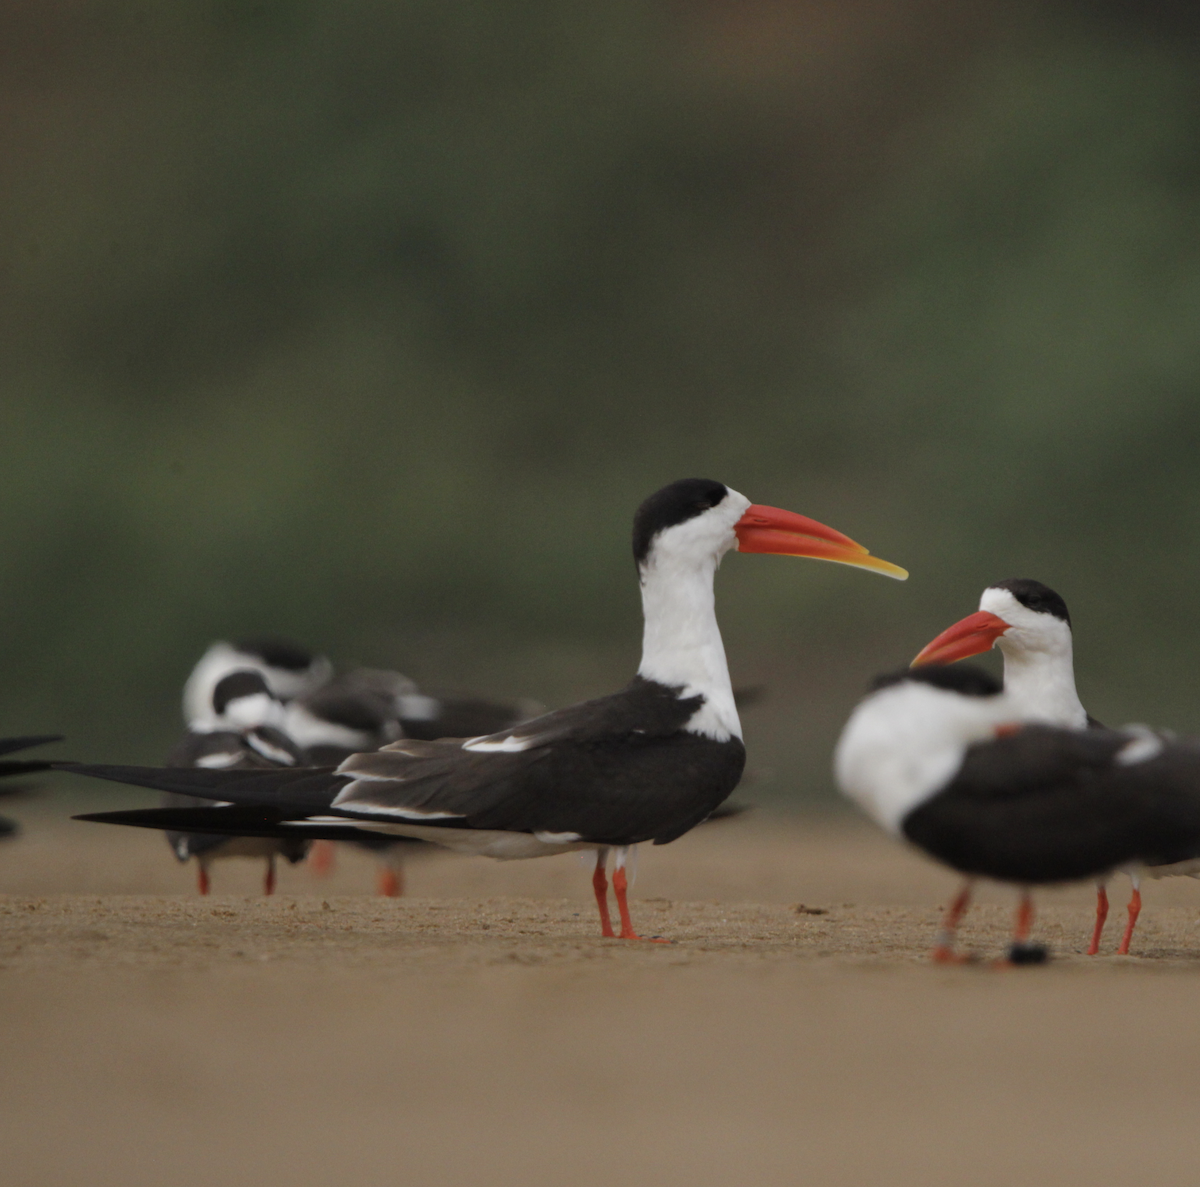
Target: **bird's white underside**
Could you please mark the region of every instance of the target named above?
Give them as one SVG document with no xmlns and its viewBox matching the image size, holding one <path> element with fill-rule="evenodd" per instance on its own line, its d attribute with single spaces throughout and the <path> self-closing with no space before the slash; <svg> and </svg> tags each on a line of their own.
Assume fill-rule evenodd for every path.
<svg viewBox="0 0 1200 1187">
<path fill-rule="evenodd" d="M 503 830 L 459 829 L 414 823 L 389 823 L 373 820 L 349 820 L 342 816 L 308 818 L 294 823 L 299 827 L 317 827 L 330 824 L 351 825 L 364 830 L 387 835 L 404 836 L 431 842 L 464 854 L 491 857 L 500 860 L 526 859 L 579 850 L 597 849 L 596 843 L 578 840 L 578 834 L 526 833 Z"/>
</svg>

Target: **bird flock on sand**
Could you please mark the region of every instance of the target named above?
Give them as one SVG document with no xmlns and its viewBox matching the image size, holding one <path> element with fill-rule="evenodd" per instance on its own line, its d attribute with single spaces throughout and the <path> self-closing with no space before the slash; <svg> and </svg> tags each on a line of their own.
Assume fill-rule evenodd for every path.
<svg viewBox="0 0 1200 1187">
<path fill-rule="evenodd" d="M 685 478 L 647 497 L 633 517 L 633 548 L 644 613 L 643 656 L 631 683 L 615 693 L 547 713 L 533 704 L 430 695 L 396 672 L 360 668 L 337 674 L 326 658 L 276 640 L 213 644 L 184 687 L 185 735 L 162 768 L 3 759 L 0 777 L 48 768 L 158 790 L 161 807 L 87 814 L 78 819 L 162 830 L 179 862 L 196 861 L 199 892 L 208 893 L 214 861 L 239 855 L 266 861 L 265 893 L 273 892 L 277 859 L 330 865 L 333 841 L 364 847 L 378 859 L 380 893 L 403 893 L 404 854 L 432 846 L 504 860 L 580 851 L 594 854 L 592 881 L 602 936 L 637 941 L 628 899 L 630 853 L 641 842 L 665 844 L 732 809 L 726 801 L 741 779 L 747 753 L 714 606 L 714 572 L 728 551 L 808 557 L 904 579 L 908 574 L 830 527 L 795 513 L 759 504 L 717 481 Z M 835 749 L 834 770 L 840 789 L 883 828 L 964 877 L 931 949 L 935 962 L 962 962 L 955 935 L 978 878 L 1011 884 L 1019 897 L 1014 932 L 1002 965 L 1041 964 L 1048 949 L 1032 941 L 1034 887 L 1083 881 L 1098 887 L 1090 954 L 1099 952 L 1108 910 L 1107 881 L 1118 872 L 1132 879 L 1132 891 L 1118 953 L 1128 953 L 1141 907 L 1141 879 L 1200 872 L 1200 743 L 1142 726 L 1107 729 L 1088 714 L 1075 691 L 1070 614 L 1061 596 L 1037 581 L 1017 578 L 984 589 L 978 610 L 936 636 L 905 669 L 881 676 L 851 713 Z M 994 647 L 1003 655 L 1003 681 L 960 661 Z M 0 739 L 0 755 L 18 753 L 57 737 Z M 609 913 L 610 880 L 618 918 Z"/>
</svg>

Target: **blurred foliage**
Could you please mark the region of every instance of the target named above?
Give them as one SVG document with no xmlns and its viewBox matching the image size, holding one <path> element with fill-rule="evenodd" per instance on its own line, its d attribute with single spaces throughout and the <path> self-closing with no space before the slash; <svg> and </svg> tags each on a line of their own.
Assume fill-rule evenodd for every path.
<svg viewBox="0 0 1200 1187">
<path fill-rule="evenodd" d="M 0 11 L 0 373 L 3 721 L 4 731 L 62 729 L 76 757 L 157 762 L 178 729 L 178 688 L 209 639 L 275 631 L 351 662 L 395 665 L 425 684 L 564 702 L 615 688 L 636 666 L 640 614 L 627 541 L 630 514 L 643 496 L 672 478 L 698 473 L 830 522 L 915 574 L 903 587 L 855 571 L 770 558 L 729 558 L 720 578 L 720 608 L 735 679 L 772 690 L 746 720 L 752 765 L 775 776 L 755 792 L 795 800 L 828 795 L 831 739 L 868 676 L 905 661 L 999 577 L 1038 576 L 1066 596 L 1076 622 L 1081 693 L 1096 716 L 1200 729 L 1193 688 L 1200 641 L 1189 628 L 1200 483 L 1193 457 L 1200 420 L 1200 107 L 1194 21 L 1178 5 L 1005 4 L 971 0 L 740 3 L 243 0 L 61 0 Z"/>
</svg>

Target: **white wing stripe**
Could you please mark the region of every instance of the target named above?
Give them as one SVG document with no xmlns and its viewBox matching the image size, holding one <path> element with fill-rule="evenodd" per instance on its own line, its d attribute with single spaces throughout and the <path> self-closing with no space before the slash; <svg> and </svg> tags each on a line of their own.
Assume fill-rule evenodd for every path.
<svg viewBox="0 0 1200 1187">
<path fill-rule="evenodd" d="M 353 798 L 357 785 L 357 781 L 348 784 L 331 803 L 330 807 L 336 807 L 348 813 L 367 815 L 390 815 L 416 821 L 461 818 L 466 814 L 422 809 L 414 807 L 383 804 L 373 801 Z"/>
<path fill-rule="evenodd" d="M 537 736 L 519 736 L 510 734 L 498 740 L 491 736 L 481 736 L 469 739 L 462 744 L 462 749 L 475 752 L 514 753 L 525 751 L 537 745 Z"/>
<path fill-rule="evenodd" d="M 224 753 L 214 753 L 202 756 L 197 759 L 195 765 L 202 768 L 211 769 L 226 769 L 235 765 L 242 758 L 240 753 L 222 752 Z"/>
<path fill-rule="evenodd" d="M 412 808 L 381 805 L 360 801 L 356 804 L 334 804 L 345 812 L 367 816 L 380 815 L 392 815 L 417 822 L 442 819 L 461 819 L 465 814 L 448 812 L 428 811 Z"/>
</svg>

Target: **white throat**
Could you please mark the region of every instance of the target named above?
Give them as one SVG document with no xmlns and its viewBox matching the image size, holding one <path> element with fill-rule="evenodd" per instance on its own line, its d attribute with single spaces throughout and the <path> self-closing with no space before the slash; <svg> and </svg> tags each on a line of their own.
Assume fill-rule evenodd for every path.
<svg viewBox="0 0 1200 1187">
<path fill-rule="evenodd" d="M 996 614 L 1010 624 L 1009 629 L 997 639 L 996 645 L 1004 657 L 1004 687 L 1009 699 L 1025 719 L 1042 721 L 1065 728 L 1086 728 L 1088 715 L 1077 695 L 1073 668 L 1073 641 L 1071 628 L 1064 620 L 1046 612 L 1034 611 L 1023 605 L 1007 590 L 989 588 L 981 598 L 980 609 Z"/>
<path fill-rule="evenodd" d="M 1004 684 L 1006 692 L 1026 719 L 1043 721 L 1067 728 L 1084 728 L 1087 724 L 1087 714 L 1078 696 L 1074 679 L 1071 641 L 1068 628 L 1065 640 L 1050 650 L 1030 649 L 1011 645 L 1003 635 L 997 643 L 1004 657 Z"/>
<path fill-rule="evenodd" d="M 715 614 L 714 575 L 722 555 L 737 543 L 732 529 L 750 502 L 732 490 L 722 504 L 709 514 L 665 530 L 658 536 L 640 570 L 644 625 L 642 658 L 637 675 L 680 690 L 681 699 L 702 695 L 705 701 L 683 728 L 722 742 L 743 734 L 734 702 L 727 661 Z"/>
</svg>

